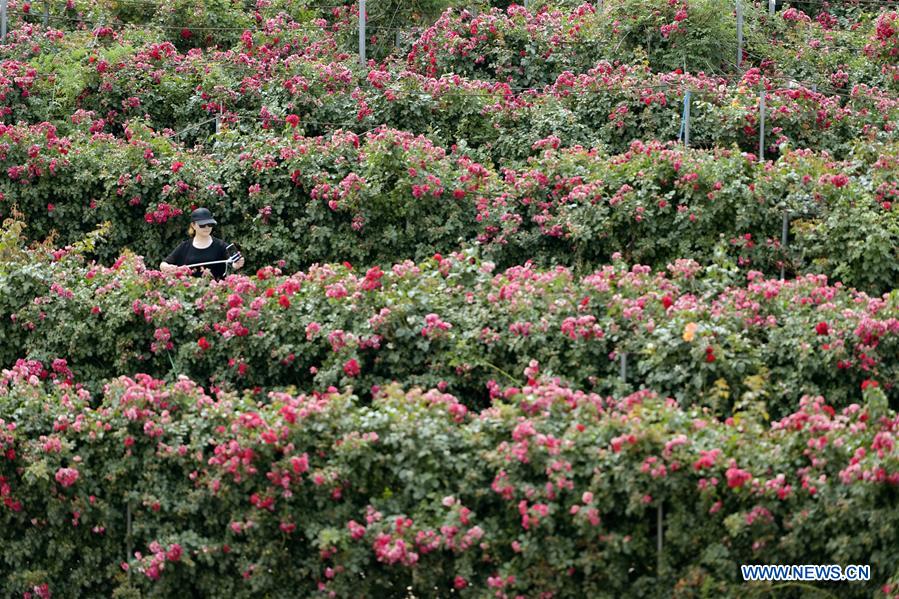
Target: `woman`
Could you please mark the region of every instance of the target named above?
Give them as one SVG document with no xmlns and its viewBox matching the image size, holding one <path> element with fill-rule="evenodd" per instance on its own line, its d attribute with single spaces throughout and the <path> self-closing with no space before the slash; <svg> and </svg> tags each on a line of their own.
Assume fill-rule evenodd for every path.
<svg viewBox="0 0 899 599">
<path fill-rule="evenodd" d="M 213 262 L 218 263 L 192 269 L 195 277 L 201 273 L 200 268 L 209 270 L 216 280 L 224 277 L 226 270 L 226 261 L 229 257 L 226 242 L 211 236 L 212 226 L 217 224 L 209 210 L 205 208 L 198 208 L 192 212 L 189 233 L 193 237 L 181 243 L 160 265 L 160 271 L 171 271 L 183 266 Z M 231 265 L 236 270 L 241 268 L 245 264 L 242 256 Z"/>
</svg>

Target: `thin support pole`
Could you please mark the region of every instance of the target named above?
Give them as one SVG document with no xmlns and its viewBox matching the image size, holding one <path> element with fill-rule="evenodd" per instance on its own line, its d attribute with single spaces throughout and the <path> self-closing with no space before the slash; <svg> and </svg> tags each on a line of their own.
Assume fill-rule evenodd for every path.
<svg viewBox="0 0 899 599">
<path fill-rule="evenodd" d="M 737 52 L 736 65 L 737 69 L 740 69 L 742 64 L 743 34 L 743 16 L 741 0 L 736 0 L 737 39 Z"/>
<path fill-rule="evenodd" d="M 0 40 L 4 43 L 6 42 L 7 28 L 7 21 L 8 13 L 7 15 L 8 0 L 0 0 Z"/>
<path fill-rule="evenodd" d="M 48 27 L 49 17 L 49 5 L 47 1 L 47 0 L 44 1 L 43 22 L 44 27 Z"/>
<path fill-rule="evenodd" d="M 773 16 L 775 12 L 775 6 L 776 0 L 768 0 L 768 7 L 769 13 L 772 17 Z"/>
<path fill-rule="evenodd" d="M 622 381 L 626 382 L 627 378 L 627 353 L 620 353 L 620 377 Z"/>
<path fill-rule="evenodd" d="M 760 115 L 759 160 L 760 162 L 764 160 L 765 138 L 765 92 L 763 89 L 760 93 Z"/>
<path fill-rule="evenodd" d="M 128 563 L 133 555 L 132 550 L 133 550 L 132 543 L 132 515 L 131 504 L 129 500 L 126 506 L 126 553 L 127 551 L 125 562 Z M 128 575 L 129 581 L 131 576 L 130 567 L 128 570 Z"/>
<path fill-rule="evenodd" d="M 364 67 L 366 63 L 366 15 L 365 0 L 359 0 L 359 55 L 360 65 Z"/>
<path fill-rule="evenodd" d="M 781 244 L 783 256 L 785 257 L 786 250 L 788 246 L 789 216 L 788 212 L 785 211 L 783 215 Z M 781 281 L 783 281 L 785 277 L 785 266 L 782 261 L 780 276 Z"/>
<path fill-rule="evenodd" d="M 684 143 L 685 147 L 688 147 L 690 142 L 690 113 L 691 95 L 691 91 L 687 90 L 685 95 L 684 112 Z"/>
<path fill-rule="evenodd" d="M 657 507 L 657 576 L 661 575 L 662 568 L 663 548 L 663 508 L 661 500 Z"/>
</svg>

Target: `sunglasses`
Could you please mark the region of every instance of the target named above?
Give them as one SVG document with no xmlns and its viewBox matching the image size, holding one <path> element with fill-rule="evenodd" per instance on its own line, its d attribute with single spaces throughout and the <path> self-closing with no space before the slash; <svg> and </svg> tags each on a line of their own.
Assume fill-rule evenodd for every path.
<svg viewBox="0 0 899 599">
<path fill-rule="evenodd" d="M 199 224 L 194 226 L 201 228 L 211 228 L 214 226 L 211 224 L 205 224 L 199 225 Z"/>
</svg>

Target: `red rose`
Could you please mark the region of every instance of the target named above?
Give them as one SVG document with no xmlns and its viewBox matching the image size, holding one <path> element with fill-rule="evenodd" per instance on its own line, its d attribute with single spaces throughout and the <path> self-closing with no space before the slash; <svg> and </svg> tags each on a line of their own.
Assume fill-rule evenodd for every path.
<svg viewBox="0 0 899 599">
<path fill-rule="evenodd" d="M 285 118 L 286 122 L 292 127 L 295 128 L 298 126 L 300 120 L 298 115 L 294 114 L 290 114 Z"/>
<path fill-rule="evenodd" d="M 861 384 L 861 388 L 863 391 L 869 388 L 875 388 L 879 387 L 879 383 L 875 380 L 871 379 L 865 379 Z"/>
<path fill-rule="evenodd" d="M 710 346 L 708 346 L 705 351 L 706 353 L 705 360 L 707 363 L 711 363 L 715 361 L 716 359 L 713 348 Z"/>
<path fill-rule="evenodd" d="M 285 295 L 282 294 L 279 298 L 279 304 L 284 308 L 289 308 L 291 304 L 289 298 Z"/>
<path fill-rule="evenodd" d="M 198 346 L 199 344 L 200 349 L 204 351 L 209 349 L 212 345 L 207 341 L 205 337 L 201 337 L 198 341 Z"/>
<path fill-rule="evenodd" d="M 670 296 L 666 295 L 661 299 L 664 308 L 667 310 L 669 308 L 673 305 L 673 301 Z"/>
<path fill-rule="evenodd" d="M 354 359 L 349 359 L 343 366 L 343 370 L 346 375 L 350 377 L 355 377 L 359 375 L 361 371 L 358 362 Z"/>
<path fill-rule="evenodd" d="M 172 173 L 177 173 L 184 165 L 184 163 L 179 161 L 173 162 L 171 169 Z"/>
<path fill-rule="evenodd" d="M 816 326 L 816 331 L 818 335 L 827 335 L 829 332 L 828 323 L 821 321 Z"/>
</svg>

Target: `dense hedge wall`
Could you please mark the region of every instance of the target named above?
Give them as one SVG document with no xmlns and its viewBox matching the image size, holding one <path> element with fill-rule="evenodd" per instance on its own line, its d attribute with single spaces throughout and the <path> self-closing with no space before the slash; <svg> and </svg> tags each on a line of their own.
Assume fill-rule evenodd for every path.
<svg viewBox="0 0 899 599">
<path fill-rule="evenodd" d="M 894 144 L 857 144 L 848 161 L 833 161 L 828 154 L 797 149 L 767 163 L 733 150 L 694 150 L 671 144 L 634 142 L 624 154 L 607 155 L 595 150 L 561 148 L 553 135 L 534 144 L 536 155 L 523 164 L 492 168 L 469 158 L 463 146 L 447 152 L 424 137 L 382 127 L 363 136 L 340 131 L 324 139 L 297 135 L 225 136 L 213 153 L 187 150 L 135 123 L 126 142 L 104 134 L 59 136 L 50 124 L 33 126 L 0 127 L 0 165 L 9 176 L 0 182 L 0 211 L 7 216 L 14 208 L 24 214 L 29 239 L 43 239 L 55 230 L 58 245 L 72 244 L 105 220 L 113 225 L 95 254 L 108 264 L 127 246 L 157 265 L 186 234 L 187 213 L 199 204 L 210 207 L 222 226 L 213 233 L 237 243 L 253 268 L 282 261 L 291 270 L 314 263 L 348 261 L 369 266 L 451 252 L 463 244 L 484 246 L 487 257 L 503 267 L 531 260 L 543 265 L 564 264 L 588 271 L 608 262 L 617 251 L 627 260 L 661 268 L 681 257 L 708 263 L 719 246 L 742 265 L 771 274 L 819 272 L 874 294 L 889 290 L 899 278 L 899 193 Z M 784 213 L 789 214 L 789 248 L 780 245 Z"/>
<path fill-rule="evenodd" d="M 692 93 L 690 141 L 697 147 L 738 145 L 744 152 L 759 152 L 759 92 L 766 90 L 766 155 L 774 157 L 787 147 L 810 148 L 844 158 L 855 140 L 895 140 L 899 107 L 889 88 L 877 87 L 870 81 L 812 91 L 811 84 L 794 84 L 768 69 L 752 68 L 731 78 L 701 71 L 652 71 L 647 65 L 594 60 L 582 67 L 552 72 L 545 86 L 527 90 L 496 80 L 461 77 L 457 74 L 423 75 L 389 63 L 362 70 L 352 56 L 339 52 L 333 39 L 316 40 L 309 27 L 282 23 L 269 33 L 247 38 L 247 47 L 208 55 L 194 52 L 180 53 L 172 44 L 123 41 L 92 53 L 83 48 L 46 50 L 38 56 L 5 61 L 0 79 L 0 113 L 6 113 L 6 122 L 53 123 L 63 135 L 77 129 L 123 135 L 128 121 L 139 117 L 161 132 L 169 128 L 178 139 L 192 145 L 211 143 L 217 115 L 225 126 L 252 133 L 285 126 L 285 118 L 295 114 L 299 130 L 308 135 L 329 134 L 339 127 L 361 133 L 382 125 L 426 135 L 443 148 L 463 142 L 496 165 L 529 156 L 533 142 L 555 133 L 567 145 L 599 146 L 621 153 L 633 139 L 678 139 L 685 92 Z"/>
<path fill-rule="evenodd" d="M 6 340 L 1 362 L 9 364 L 19 356 L 42 360 L 66 359 L 78 378 L 97 390 L 101 381 L 123 372 L 141 371 L 159 377 L 186 376 L 225 387 L 245 388 L 295 385 L 304 390 L 352 384 L 362 395 L 393 380 L 430 387 L 440 386 L 481 408 L 494 397 L 496 384 L 522 384 L 519 373 L 535 358 L 550 372 L 601 394 L 645 387 L 685 403 L 699 403 L 724 416 L 748 394 L 762 398 L 774 417 L 793 411 L 804 393 L 824 394 L 838 408 L 852 402 L 863 380 L 879 380 L 893 403 L 899 400 L 894 382 L 899 380 L 899 299 L 896 292 L 877 298 L 829 283 L 820 275 L 779 282 L 752 271 L 747 277 L 725 264 L 704 267 L 683 259 L 660 271 L 617 262 L 580 278 L 563 267 L 543 271 L 526 264 L 495 273 L 493 264 L 462 253 L 364 270 L 329 264 L 286 276 L 268 267 L 251 276 L 234 275 L 219 284 L 147 271 L 138 257 L 123 255 L 111 268 L 77 264 L 77 255 L 48 263 L 31 253 L 4 268 L 0 277 L 0 331 Z M 627 382 L 619 381 L 621 353 L 627 353 Z"/>
<path fill-rule="evenodd" d="M 64 379 L 70 375 L 64 362 L 52 365 L 54 383 L 41 381 L 42 365 L 21 361 L 0 379 L 0 521 L 5 535 L 0 551 L 0 589 L 6 594 L 61 597 L 224 596 L 244 597 L 349 596 L 443 596 L 668 597 L 730 596 L 773 589 L 741 582 L 739 564 L 870 564 L 871 581 L 821 585 L 841 597 L 868 597 L 899 582 L 896 509 L 899 457 L 895 440 L 899 419 L 873 384 L 840 411 L 820 397 L 804 397 L 798 410 L 769 425 L 752 405 L 723 421 L 644 392 L 613 399 L 579 391 L 542 377 L 537 362 L 530 363 L 524 388 L 501 390 L 492 407 L 474 416 L 454 395 L 386 386 L 369 406 L 350 393 L 209 395 L 187 378 L 167 384 L 145 375 L 116 378 L 94 397 Z M 656 553 L 658 505 L 663 507 L 663 553 Z"/>
</svg>

